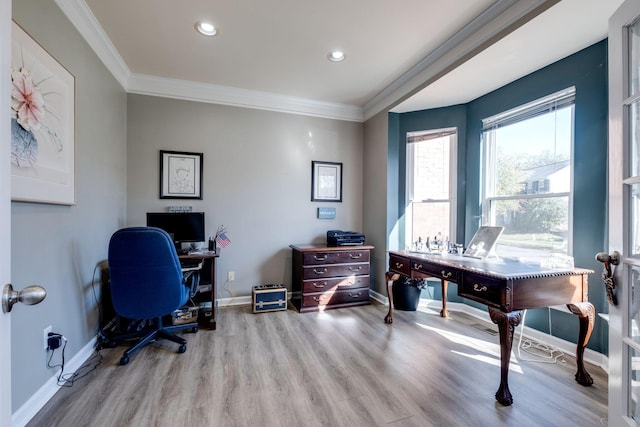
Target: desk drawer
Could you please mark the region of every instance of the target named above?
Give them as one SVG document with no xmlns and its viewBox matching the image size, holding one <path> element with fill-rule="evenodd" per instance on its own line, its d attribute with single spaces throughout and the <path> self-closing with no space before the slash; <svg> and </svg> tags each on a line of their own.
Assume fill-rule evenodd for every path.
<svg viewBox="0 0 640 427">
<path fill-rule="evenodd" d="M 358 275 L 368 275 L 370 271 L 370 263 L 354 263 L 352 264 L 346 264 L 324 265 L 311 266 L 303 268 L 303 279 L 331 278 Z"/>
<path fill-rule="evenodd" d="M 470 273 L 464 272 L 462 282 L 458 288 L 458 294 L 466 298 L 491 306 L 499 308 L 506 312 L 511 311 L 511 299 L 512 293 L 508 281 L 496 280 Z"/>
<path fill-rule="evenodd" d="M 303 254 L 303 265 L 309 265 L 335 264 L 342 263 L 368 263 L 370 260 L 370 250 L 349 250 L 347 251 L 337 251 L 315 252 L 308 252 Z"/>
<path fill-rule="evenodd" d="M 452 282 L 459 283 L 459 277 L 457 272 L 453 270 L 446 266 L 441 266 L 434 264 L 423 263 L 418 260 L 415 260 L 411 262 L 410 268 L 412 272 L 415 272 L 427 274 L 437 278 L 447 280 Z"/>
<path fill-rule="evenodd" d="M 332 291 L 353 289 L 358 288 L 369 288 L 369 275 L 356 276 L 352 275 L 347 277 L 334 278 L 307 280 L 305 280 L 303 284 L 303 293 L 312 293 Z"/>
<path fill-rule="evenodd" d="M 369 288 L 359 288 L 359 289 L 320 293 L 316 294 L 303 295 L 303 307 L 319 307 L 328 305 L 351 304 L 356 304 L 369 303 Z"/>
<path fill-rule="evenodd" d="M 408 277 L 410 276 L 410 272 L 409 259 L 407 258 L 392 254 L 390 254 L 389 263 L 389 270 L 394 272 L 399 273 Z"/>
</svg>

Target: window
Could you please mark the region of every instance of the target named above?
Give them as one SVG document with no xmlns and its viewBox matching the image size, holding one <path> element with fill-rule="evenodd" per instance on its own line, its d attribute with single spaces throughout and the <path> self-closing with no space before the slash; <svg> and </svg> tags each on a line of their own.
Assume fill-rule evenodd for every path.
<svg viewBox="0 0 640 427">
<path fill-rule="evenodd" d="M 483 223 L 489 225 L 504 226 L 504 231 L 497 243 L 496 253 L 531 259 L 542 259 L 553 253 L 571 254 L 571 228 L 573 120 L 575 99 L 575 89 L 573 87 L 483 120 L 483 138 L 484 150 Z"/>
<path fill-rule="evenodd" d="M 405 213 L 406 234 L 405 241 L 408 248 L 418 250 L 427 250 L 426 242 L 434 244 L 434 240 L 440 240 L 443 244 L 448 240 L 455 242 L 455 159 L 457 132 L 455 128 L 414 132 L 407 133 L 407 207 Z"/>
</svg>

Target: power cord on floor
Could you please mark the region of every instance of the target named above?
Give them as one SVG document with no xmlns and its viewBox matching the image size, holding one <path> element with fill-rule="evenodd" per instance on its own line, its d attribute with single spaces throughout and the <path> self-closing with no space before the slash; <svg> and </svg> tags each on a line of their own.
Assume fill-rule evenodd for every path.
<svg viewBox="0 0 640 427">
<path fill-rule="evenodd" d="M 232 304 L 236 297 L 233 293 L 229 288 L 229 286 L 231 282 L 228 279 L 224 284 L 224 289 L 231 297 L 230 301 L 229 301 L 225 304 L 221 306 L 223 308 L 232 305 Z"/>
<path fill-rule="evenodd" d="M 65 362 L 65 351 L 67 343 L 67 339 L 62 335 L 63 344 L 61 350 L 61 364 L 51 365 L 51 362 L 56 351 L 56 349 L 48 349 L 51 353 L 47 362 L 47 368 L 61 368 L 57 378 L 57 385 L 63 387 L 72 387 L 76 381 L 86 376 L 91 372 L 97 369 L 97 367 L 101 364 L 103 357 L 100 353 L 99 349 L 96 349 L 92 356 L 83 363 L 75 372 L 64 374 Z"/>
<path fill-rule="evenodd" d="M 567 363 L 564 357 L 564 352 L 553 348 L 547 345 L 528 339 L 523 340 L 525 321 L 527 310 L 524 310 L 522 321 L 522 326 L 519 338 L 518 347 L 518 357 L 520 360 L 539 363 L 545 363 L 554 364 L 558 363 L 565 364 Z M 527 358 L 522 356 L 521 350 L 522 350 L 536 358 Z M 551 323 L 550 312 L 549 314 L 549 318 L 550 334 L 551 332 Z"/>
</svg>

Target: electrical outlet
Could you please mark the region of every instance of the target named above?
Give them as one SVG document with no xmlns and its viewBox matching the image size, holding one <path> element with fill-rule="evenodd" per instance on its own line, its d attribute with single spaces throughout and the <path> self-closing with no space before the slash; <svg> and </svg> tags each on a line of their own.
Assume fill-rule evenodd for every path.
<svg viewBox="0 0 640 427">
<path fill-rule="evenodd" d="M 228 281 L 230 282 L 235 280 L 235 273 L 233 271 L 229 271 L 228 273 L 227 280 Z"/>
<path fill-rule="evenodd" d="M 48 325 L 43 331 L 43 335 L 44 349 L 47 350 L 48 348 L 48 343 L 49 333 L 53 332 L 52 331 L 52 325 Z"/>
</svg>

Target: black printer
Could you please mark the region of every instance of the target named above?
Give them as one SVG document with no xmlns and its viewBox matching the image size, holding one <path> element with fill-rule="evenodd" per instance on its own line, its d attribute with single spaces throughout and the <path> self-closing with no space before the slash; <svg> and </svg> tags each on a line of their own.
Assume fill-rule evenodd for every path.
<svg viewBox="0 0 640 427">
<path fill-rule="evenodd" d="M 333 230 L 329 230 L 327 233 L 327 246 L 356 246 L 365 244 L 365 236 L 360 233 L 351 231 Z"/>
</svg>

